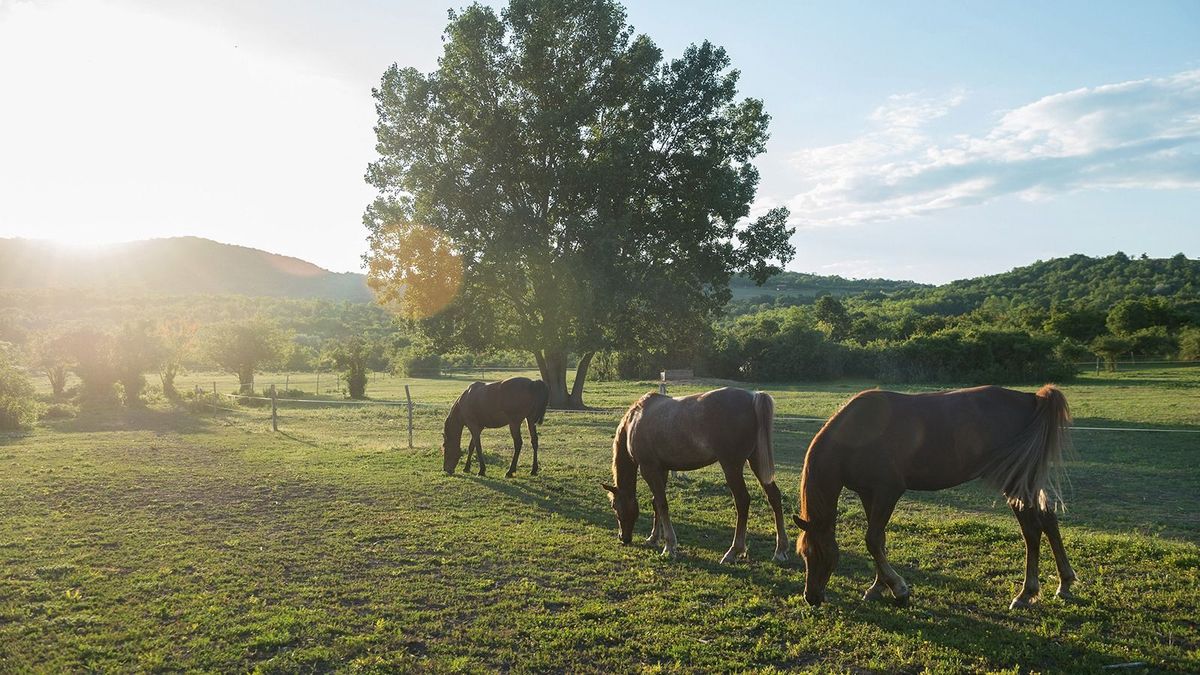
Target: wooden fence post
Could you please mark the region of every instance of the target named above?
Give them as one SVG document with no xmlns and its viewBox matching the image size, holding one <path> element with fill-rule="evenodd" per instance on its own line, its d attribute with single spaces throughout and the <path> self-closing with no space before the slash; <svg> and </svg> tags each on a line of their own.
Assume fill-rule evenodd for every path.
<svg viewBox="0 0 1200 675">
<path fill-rule="evenodd" d="M 213 411 L 215 415 L 217 412 L 217 401 L 218 403 L 217 387 L 215 379 L 212 384 L 213 402 Z"/>
<path fill-rule="evenodd" d="M 285 392 L 289 390 L 290 390 L 290 372 L 289 374 L 285 374 Z"/>
<path fill-rule="evenodd" d="M 405 391 L 407 403 L 407 418 L 408 440 L 408 448 L 413 449 L 413 407 L 409 385 L 405 384 Z"/>
<path fill-rule="evenodd" d="M 318 368 L 317 374 L 316 389 L 316 395 L 320 395 L 321 392 L 320 387 L 320 378 L 321 372 Z"/>
<path fill-rule="evenodd" d="M 660 374 L 659 393 L 663 395 L 667 395 L 666 371 L 661 371 Z"/>
<path fill-rule="evenodd" d="M 278 432 L 277 399 L 276 387 L 273 383 L 270 390 L 271 394 L 271 411 L 272 431 Z"/>
</svg>

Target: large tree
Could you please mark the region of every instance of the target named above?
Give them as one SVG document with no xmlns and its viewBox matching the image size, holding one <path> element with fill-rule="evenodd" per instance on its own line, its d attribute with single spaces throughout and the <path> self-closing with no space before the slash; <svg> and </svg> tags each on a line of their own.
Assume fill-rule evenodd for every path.
<svg viewBox="0 0 1200 675">
<path fill-rule="evenodd" d="M 650 39 L 627 26 L 623 8 L 610 0 L 513 0 L 501 13 L 476 4 L 451 15 L 438 68 L 428 74 L 392 65 L 375 92 L 379 159 L 368 168 L 367 179 L 380 193 L 363 218 L 370 231 L 369 278 L 381 301 L 418 320 L 438 347 L 526 349 L 534 353 L 555 407 L 581 407 L 583 382 L 593 353 L 599 348 L 660 347 L 709 323 L 728 302 L 730 276 L 741 271 L 761 283 L 793 257 L 786 209 L 777 208 L 754 220 L 747 219 L 759 177 L 750 160 L 764 150 L 769 118 L 758 99 L 737 99 L 738 76 L 724 50 L 707 42 L 689 47 L 680 58 L 668 61 Z M 567 389 L 568 357 L 579 356 L 573 388 Z"/>
</svg>

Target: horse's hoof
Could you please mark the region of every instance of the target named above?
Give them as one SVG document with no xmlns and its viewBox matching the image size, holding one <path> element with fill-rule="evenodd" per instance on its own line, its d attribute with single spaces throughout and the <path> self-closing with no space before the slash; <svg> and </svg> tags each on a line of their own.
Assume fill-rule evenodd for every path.
<svg viewBox="0 0 1200 675">
<path fill-rule="evenodd" d="M 539 473 L 539 468 L 535 466 L 535 467 L 532 468 L 531 473 L 532 476 L 537 476 Z"/>
<path fill-rule="evenodd" d="M 786 551 L 776 551 L 772 558 L 776 562 L 783 563 L 788 561 L 788 556 Z"/>
<path fill-rule="evenodd" d="M 897 607 L 907 607 L 910 603 L 911 596 L 911 592 L 906 592 L 902 595 L 898 595 L 894 597 L 894 601 Z"/>
<path fill-rule="evenodd" d="M 661 553 L 662 557 L 668 558 L 673 560 L 678 558 L 677 550 L 669 547 L 665 547 Z"/>
<path fill-rule="evenodd" d="M 1073 602 L 1076 598 L 1075 594 L 1067 588 L 1060 587 L 1055 594 L 1058 599 L 1064 602 Z"/>
<path fill-rule="evenodd" d="M 1010 604 L 1010 610 L 1020 610 L 1032 608 L 1037 600 L 1037 596 L 1029 596 L 1022 594 L 1015 597 Z"/>
<path fill-rule="evenodd" d="M 512 471 L 508 471 L 505 475 L 506 478 L 511 478 L 514 476 L 514 472 Z"/>
<path fill-rule="evenodd" d="M 883 590 L 877 586 L 872 586 L 866 590 L 863 596 L 863 600 L 869 602 L 880 601 L 884 599 Z"/>
</svg>

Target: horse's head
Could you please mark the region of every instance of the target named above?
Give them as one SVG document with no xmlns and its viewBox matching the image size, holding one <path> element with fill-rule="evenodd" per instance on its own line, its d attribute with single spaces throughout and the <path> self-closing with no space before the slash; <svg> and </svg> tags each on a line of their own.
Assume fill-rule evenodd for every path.
<svg viewBox="0 0 1200 675">
<path fill-rule="evenodd" d="M 837 565 L 839 554 L 833 523 L 827 526 L 819 525 L 803 520 L 799 515 L 793 515 L 793 519 L 802 530 L 797 540 L 797 554 L 803 558 L 806 567 L 805 588 L 805 599 L 812 606 L 818 606 L 825 600 L 825 590 L 828 582 Z"/>
<path fill-rule="evenodd" d="M 441 448 L 443 456 L 443 465 L 444 471 L 448 474 L 453 474 L 461 458 L 462 454 L 461 448 L 459 444 L 454 444 L 448 443 L 444 438 Z"/>
<path fill-rule="evenodd" d="M 621 489 L 601 482 L 602 487 L 608 492 L 610 504 L 616 515 L 620 531 L 620 539 L 623 544 L 629 544 L 632 540 L 634 526 L 639 514 L 639 509 L 635 491 L 631 489 Z"/>
</svg>

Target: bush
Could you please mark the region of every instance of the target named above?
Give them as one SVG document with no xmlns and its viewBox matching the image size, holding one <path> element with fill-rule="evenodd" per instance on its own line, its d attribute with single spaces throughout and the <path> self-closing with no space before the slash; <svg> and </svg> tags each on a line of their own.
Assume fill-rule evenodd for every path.
<svg viewBox="0 0 1200 675">
<path fill-rule="evenodd" d="M 1034 335 L 1018 330 L 982 329 L 948 329 L 931 335 L 916 335 L 902 343 L 886 349 L 881 356 L 880 377 L 885 380 L 898 382 L 993 383 L 1064 381 L 1073 378 L 1076 368 L 1056 352 L 1056 341 L 1048 336 Z"/>
<path fill-rule="evenodd" d="M 78 411 L 76 407 L 72 405 L 64 403 L 53 403 L 45 408 L 41 415 L 41 419 L 46 420 L 55 420 L 70 419 L 76 417 Z"/>
<path fill-rule="evenodd" d="M 411 350 L 400 353 L 393 362 L 397 375 L 408 377 L 435 377 L 440 375 L 442 365 L 441 356 L 434 354 Z"/>
<path fill-rule="evenodd" d="M 1178 358 L 1185 360 L 1200 360 L 1200 328 L 1186 328 L 1180 332 L 1178 337 L 1179 347 Z"/>
<path fill-rule="evenodd" d="M 41 406 L 37 401 L 33 386 L 23 372 L 16 368 L 4 355 L 0 353 L 0 431 L 19 431 L 31 429 L 38 419 Z"/>
</svg>

